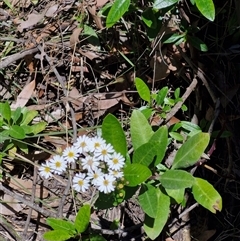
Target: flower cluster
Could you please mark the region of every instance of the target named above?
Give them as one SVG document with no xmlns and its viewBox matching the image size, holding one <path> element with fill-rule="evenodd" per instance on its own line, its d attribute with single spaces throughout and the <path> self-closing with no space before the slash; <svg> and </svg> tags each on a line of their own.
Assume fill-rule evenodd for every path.
<svg viewBox="0 0 240 241">
<path fill-rule="evenodd" d="M 60 175 L 64 173 L 68 168 L 70 164 L 75 162 L 78 165 L 81 172 L 75 174 L 72 181 L 74 189 L 79 192 L 86 192 L 91 185 L 96 187 L 100 192 L 109 193 L 115 190 L 117 181 L 121 179 L 123 175 L 122 169 L 125 163 L 125 159 L 121 154 L 116 152 L 111 144 L 107 144 L 103 138 L 97 136 L 91 138 L 85 135 L 79 137 L 75 143 L 70 147 L 68 147 L 63 151 L 62 155 L 56 155 L 51 159 L 44 164 L 43 163 L 39 169 L 40 177 L 46 178 L 50 178 L 54 174 Z"/>
</svg>

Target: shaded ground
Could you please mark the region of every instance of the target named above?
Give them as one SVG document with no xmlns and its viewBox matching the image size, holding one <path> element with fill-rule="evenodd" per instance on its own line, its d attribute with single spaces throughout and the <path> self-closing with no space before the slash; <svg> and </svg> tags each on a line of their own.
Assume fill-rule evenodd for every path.
<svg viewBox="0 0 240 241">
<path fill-rule="evenodd" d="M 149 40 L 144 24 L 139 19 L 138 13 L 131 12 L 119 23 L 114 27 L 107 30 L 104 26 L 105 18 L 96 14 L 106 1 L 68 1 L 39 1 L 35 6 L 29 1 L 10 1 L 15 8 L 11 9 L 2 2 L 0 4 L 0 48 L 1 55 L 0 70 L 0 99 L 19 106 L 26 106 L 30 109 L 39 111 L 41 119 L 49 124 L 42 135 L 26 140 L 30 144 L 29 154 L 19 153 L 24 157 L 39 164 L 47 160 L 50 155 L 46 150 L 52 152 L 63 149 L 79 135 L 94 131 L 107 113 L 112 113 L 121 120 L 128 135 L 128 121 L 132 110 L 143 105 L 134 87 L 134 77 L 141 77 L 153 91 L 169 85 L 173 91 L 180 86 L 181 94 L 185 93 L 194 79 L 198 82 L 194 92 L 187 98 L 185 103 L 188 107 L 188 111 L 184 113 L 180 111 L 169 121 L 188 120 L 198 124 L 207 132 L 213 123 L 212 135 L 213 139 L 211 159 L 197 168 L 196 174 L 212 183 L 223 197 L 223 212 L 213 215 L 199 207 L 190 212 L 189 217 L 178 220 L 178 230 L 174 233 L 170 228 L 170 235 L 177 240 L 239 240 L 239 208 L 240 144 L 239 57 L 239 4 L 232 1 L 219 1 L 216 6 L 217 14 L 215 22 L 211 23 L 194 12 L 190 12 L 186 3 L 180 4 L 180 12 L 171 15 L 166 13 L 164 23 L 156 37 Z M 66 188 L 67 180 L 62 176 L 62 182 L 52 181 L 42 181 L 38 176 L 37 169 L 25 162 L 7 156 L 2 161 L 3 174 L 7 177 L 11 175 L 11 181 L 5 186 L 9 191 L 8 198 L 6 190 L 3 201 L 8 203 L 1 206 L 1 214 L 5 221 L 1 222 L 1 240 L 40 240 L 47 227 L 44 216 L 51 216 L 53 211 L 57 216 L 66 215 L 70 219 L 74 218 L 73 207 L 80 205 L 80 201 L 75 204 L 72 196 Z M 95 229 L 99 229 L 108 240 L 144 240 L 141 229 L 143 214 L 133 199 L 108 213 L 103 211 L 95 212 L 92 218 L 97 223 Z M 161 38 L 168 33 L 182 33 L 181 24 L 200 28 L 196 33 L 192 32 L 190 36 L 196 36 L 207 44 L 209 52 L 201 52 L 188 42 L 176 46 L 172 44 L 162 44 Z M 115 234 L 110 228 L 110 223 L 119 218 L 125 230 Z M 78 196 L 77 200 L 87 200 L 91 199 L 91 193 Z M 137 5 L 139 9 L 145 9 L 149 2 L 140 1 Z M 170 222 L 179 217 L 180 210 L 176 209 Z M 183 230 L 190 230 L 191 237 L 183 237 Z M 165 232 L 158 240 L 165 240 Z M 194 202 L 190 198 L 188 208 Z M 222 134 L 226 134 L 226 138 L 220 138 Z M 160 120 L 156 119 L 155 126 Z M 38 205 L 40 199 L 42 204 Z"/>
</svg>

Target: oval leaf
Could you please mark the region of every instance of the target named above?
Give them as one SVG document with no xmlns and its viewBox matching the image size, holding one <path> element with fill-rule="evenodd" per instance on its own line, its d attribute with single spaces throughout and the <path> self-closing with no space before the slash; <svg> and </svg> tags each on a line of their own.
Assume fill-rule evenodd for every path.
<svg viewBox="0 0 240 241">
<path fill-rule="evenodd" d="M 195 199 L 198 203 L 213 213 L 216 213 L 216 211 L 221 211 L 222 207 L 222 199 L 220 195 L 212 185 L 208 182 L 207 181 L 200 178 L 195 178 L 195 182 L 192 188 L 192 192 Z"/>
<path fill-rule="evenodd" d="M 165 187 L 165 190 L 169 196 L 173 198 L 178 204 L 182 203 L 184 199 L 185 189 L 186 188 L 182 189 L 166 189 Z"/>
<path fill-rule="evenodd" d="M 9 122 L 11 118 L 11 110 L 8 102 L 4 102 L 6 103 L 0 103 L 0 115 Z"/>
<path fill-rule="evenodd" d="M 75 231 L 75 227 L 74 223 L 70 222 L 70 221 L 54 218 L 47 218 L 47 224 L 53 228 L 55 230 L 64 230 L 65 232 L 72 233 L 77 232 Z"/>
<path fill-rule="evenodd" d="M 105 140 L 109 143 L 111 143 L 115 150 L 117 152 L 123 155 L 124 156 L 126 156 L 127 150 L 127 146 L 125 134 L 123 130 L 121 125 L 116 117 L 111 114 L 109 114 L 104 118 L 102 126 L 102 135 Z"/>
<path fill-rule="evenodd" d="M 178 2 L 178 0 L 155 0 L 153 6 L 153 8 L 158 9 L 160 9 L 168 7 Z"/>
<path fill-rule="evenodd" d="M 152 162 L 154 157 L 157 153 L 158 146 L 157 143 L 149 142 L 144 144 L 134 151 L 133 156 L 132 162 L 135 163 L 139 163 L 145 166 L 149 166 Z"/>
<path fill-rule="evenodd" d="M 61 241 L 65 241 L 72 237 L 73 236 L 66 231 L 64 230 L 52 230 L 54 231 L 45 232 L 43 236 L 44 240 L 49 241 L 57 241 L 55 240 Z"/>
<path fill-rule="evenodd" d="M 128 9 L 130 5 L 130 0 L 115 0 L 108 14 L 106 21 L 106 27 L 109 28 L 113 26 L 124 14 Z"/>
<path fill-rule="evenodd" d="M 188 36 L 187 39 L 190 44 L 197 49 L 203 52 L 207 52 L 208 51 L 208 47 L 207 46 L 203 41 L 198 38 L 194 36 Z"/>
<path fill-rule="evenodd" d="M 137 91 L 141 98 L 149 103 L 150 103 L 150 96 L 151 96 L 149 88 L 143 80 L 139 78 L 135 78 L 135 83 Z"/>
<path fill-rule="evenodd" d="M 168 143 L 168 130 L 166 125 L 161 127 L 152 135 L 152 136 L 149 142 L 153 144 L 155 141 L 157 147 L 157 151 L 156 155 L 157 155 L 155 162 L 155 166 L 157 166 L 163 159 L 164 158 Z"/>
<path fill-rule="evenodd" d="M 129 186 L 133 187 L 138 185 L 147 180 L 152 174 L 150 170 L 150 169 L 143 165 L 136 163 L 132 164 L 130 164 L 125 167 L 124 170 L 124 177 L 127 183 L 127 186 Z"/>
<path fill-rule="evenodd" d="M 172 169 L 183 168 L 185 168 L 191 166 L 198 161 L 208 144 L 210 138 L 208 133 L 203 133 L 201 132 L 191 137 L 181 146 L 177 152 L 173 162 Z"/>
<path fill-rule="evenodd" d="M 138 110 L 134 110 L 131 117 L 130 122 L 130 128 L 132 143 L 135 150 L 142 145 L 148 142 L 153 134 L 152 128 L 143 114 Z"/>
<path fill-rule="evenodd" d="M 9 129 L 9 133 L 11 137 L 18 139 L 23 139 L 27 136 L 25 136 L 25 132 L 23 128 L 19 126 L 15 125 L 14 125 Z"/>
<path fill-rule="evenodd" d="M 75 220 L 75 226 L 78 232 L 79 233 L 80 233 L 84 232 L 87 228 L 89 224 L 90 218 L 90 206 L 91 205 L 87 204 L 83 206 L 82 206 L 78 212 Z"/>
<path fill-rule="evenodd" d="M 193 187 L 192 186 L 195 180 L 193 176 L 189 173 L 185 171 L 179 170 L 169 170 L 164 173 L 164 174 L 160 176 L 160 181 L 162 184 L 164 188 L 171 189 L 181 189 Z"/>
<path fill-rule="evenodd" d="M 199 11 L 200 11 L 202 15 L 211 21 L 214 21 L 215 17 L 215 9 L 214 4 L 212 0 L 195 0 L 196 5 Z"/>
<path fill-rule="evenodd" d="M 156 189 L 156 194 L 158 198 L 158 205 L 155 210 L 156 210 L 156 213 L 155 218 L 152 218 L 147 215 L 145 215 L 144 226 L 144 230 L 150 239 L 154 240 L 158 237 L 166 223 L 167 222 L 170 209 L 170 200 L 169 196 L 168 196 L 163 193 L 158 189 Z"/>
<path fill-rule="evenodd" d="M 140 205 L 145 213 L 150 217 L 155 218 L 156 216 L 156 208 L 158 205 L 158 199 L 157 192 L 155 187 L 151 185 L 142 185 L 140 193 L 138 197 L 138 202 L 139 200 Z"/>
</svg>

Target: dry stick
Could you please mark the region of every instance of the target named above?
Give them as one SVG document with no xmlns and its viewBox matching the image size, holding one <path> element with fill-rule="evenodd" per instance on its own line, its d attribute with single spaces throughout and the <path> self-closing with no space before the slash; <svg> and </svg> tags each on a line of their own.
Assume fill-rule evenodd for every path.
<svg viewBox="0 0 240 241">
<path fill-rule="evenodd" d="M 34 166 L 34 172 L 33 181 L 33 185 L 31 199 L 30 201 L 33 203 L 34 203 L 35 197 L 36 188 L 37 176 L 37 170 L 38 170 L 36 166 Z M 26 237 L 27 235 L 27 233 L 29 225 L 31 219 L 32 211 L 34 209 L 30 208 L 28 214 L 27 219 L 25 225 L 24 231 L 23 232 L 23 236 Z"/>
<path fill-rule="evenodd" d="M 31 201 L 26 200 L 24 197 L 16 193 L 15 193 L 2 185 L 2 183 L 0 183 L 0 190 L 14 198 L 38 212 L 42 214 L 43 216 L 47 217 L 51 216 L 52 217 L 57 217 L 57 214 L 48 210 L 46 210 L 40 207 L 36 204 L 35 204 Z"/>
<path fill-rule="evenodd" d="M 31 49 L 25 50 L 23 51 L 9 56 L 4 60 L 0 62 L 0 69 L 2 69 L 6 67 L 10 64 L 18 60 L 23 58 L 28 55 L 35 53 L 39 50 L 38 47 L 36 47 Z"/>
<path fill-rule="evenodd" d="M 165 120 L 162 119 L 160 123 L 161 126 L 162 123 L 163 122 L 167 123 L 177 112 L 181 107 L 182 105 L 192 92 L 196 86 L 197 84 L 198 83 L 196 78 L 194 78 L 192 82 L 186 90 L 182 97 L 182 101 L 179 101 L 171 110 L 167 115 Z"/>
</svg>

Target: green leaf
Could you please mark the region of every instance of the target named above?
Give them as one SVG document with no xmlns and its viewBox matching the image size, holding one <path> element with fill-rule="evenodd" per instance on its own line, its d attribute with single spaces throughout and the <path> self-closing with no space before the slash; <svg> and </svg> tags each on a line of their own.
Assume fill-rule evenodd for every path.
<svg viewBox="0 0 240 241">
<path fill-rule="evenodd" d="M 23 128 L 17 125 L 14 125 L 10 127 L 9 131 L 9 135 L 14 138 L 19 139 L 24 139 L 26 137 L 25 132 Z"/>
<path fill-rule="evenodd" d="M 167 222 L 170 209 L 170 200 L 169 196 L 166 195 L 159 190 L 161 189 L 156 189 L 156 193 L 158 200 L 158 205 L 157 205 L 155 210 L 156 212 L 155 218 L 152 218 L 147 215 L 145 215 L 144 226 L 144 230 L 149 238 L 153 240 L 157 238 L 161 232 L 166 223 Z"/>
<path fill-rule="evenodd" d="M 106 23 L 106 27 L 109 28 L 113 26 L 124 14 L 128 9 L 130 5 L 130 0 L 115 0 L 107 16 Z"/>
<path fill-rule="evenodd" d="M 9 122 L 11 118 L 11 111 L 10 106 L 8 102 L 4 102 L 6 103 L 0 103 L 0 114 L 3 118 Z"/>
<path fill-rule="evenodd" d="M 197 49 L 203 52 L 207 52 L 208 50 L 208 48 L 206 44 L 201 40 L 197 37 L 193 36 L 187 36 L 187 39 L 190 44 Z"/>
<path fill-rule="evenodd" d="M 91 208 L 89 204 L 85 204 L 85 205 L 81 207 L 77 214 L 75 221 L 75 228 L 77 229 L 78 233 L 80 233 L 84 232 L 87 228 L 89 224 L 90 219 L 91 209 L 90 211 Z"/>
<path fill-rule="evenodd" d="M 166 97 L 168 93 L 168 89 L 169 91 L 168 87 L 163 87 L 158 93 L 156 99 L 157 104 L 161 106 L 162 105 L 164 104 L 164 100 Z"/>
<path fill-rule="evenodd" d="M 28 145 L 27 144 L 22 142 L 14 141 L 15 145 L 23 152 L 27 154 L 28 154 Z"/>
<path fill-rule="evenodd" d="M 156 217 L 156 208 L 158 205 L 158 200 L 157 191 L 155 187 L 151 185 L 143 184 L 141 188 L 140 195 L 139 193 L 138 200 L 139 202 L 141 207 L 143 210 L 149 217 L 154 218 Z"/>
<path fill-rule="evenodd" d="M 137 163 L 141 164 L 145 166 L 149 166 L 152 162 L 154 157 L 157 153 L 158 146 L 157 144 L 159 143 L 155 142 L 149 142 L 147 143 L 146 143 L 141 146 L 134 151 L 132 161 L 133 163 Z"/>
<path fill-rule="evenodd" d="M 130 122 L 130 128 L 132 143 L 135 150 L 142 145 L 148 142 L 153 134 L 154 133 L 152 129 L 152 128 L 143 114 L 138 110 L 134 110 L 131 117 Z"/>
<path fill-rule="evenodd" d="M 192 192 L 195 199 L 198 203 L 213 213 L 216 213 L 216 211 L 221 211 L 222 209 L 222 199 L 221 197 L 214 187 L 208 182 L 207 181 L 200 178 L 195 178 L 195 182 L 192 188 Z"/>
<path fill-rule="evenodd" d="M 76 228 L 74 224 L 75 223 L 70 222 L 70 221 L 54 218 L 47 218 L 47 224 L 52 228 L 57 231 L 58 231 L 62 230 L 71 234 L 75 234 L 76 232 Z"/>
<path fill-rule="evenodd" d="M 183 141 L 184 139 L 182 135 L 176 132 L 169 132 L 169 135 L 174 139 L 178 141 Z"/>
<path fill-rule="evenodd" d="M 168 7 L 178 2 L 178 0 L 155 0 L 153 6 L 153 8 L 158 9 L 160 9 Z"/>
<path fill-rule="evenodd" d="M 22 108 L 23 118 L 23 122 L 22 120 L 21 125 L 28 125 L 34 118 L 35 117 L 37 116 L 38 112 L 34 110 L 29 110 L 26 108 Z"/>
<path fill-rule="evenodd" d="M 41 132 L 46 129 L 46 127 L 47 123 L 45 122 L 40 122 L 36 124 L 30 126 L 33 134 L 35 135 Z"/>
<path fill-rule="evenodd" d="M 183 129 L 184 128 L 186 130 L 191 131 L 189 132 L 196 131 L 201 131 L 201 128 L 197 125 L 188 121 L 182 121 L 180 122 Z"/>
<path fill-rule="evenodd" d="M 115 150 L 117 152 L 121 154 L 125 157 L 127 152 L 127 146 L 125 134 L 123 130 L 121 125 L 116 117 L 111 114 L 109 114 L 104 118 L 102 126 L 102 137 L 109 143 L 111 143 Z"/>
<path fill-rule="evenodd" d="M 215 17 L 215 9 L 214 4 L 212 0 L 195 0 L 196 5 L 199 11 L 200 11 L 202 15 L 211 21 L 214 21 Z"/>
<path fill-rule="evenodd" d="M 173 162 L 172 169 L 183 168 L 185 168 L 191 166 L 197 162 L 206 148 L 209 142 L 210 137 L 208 133 L 203 133 L 201 132 L 191 137 L 181 146 L 177 152 Z"/>
<path fill-rule="evenodd" d="M 98 35 L 97 35 L 95 30 L 91 27 L 87 25 L 84 25 L 83 35 L 84 35 L 88 36 L 87 41 L 88 39 L 88 42 L 94 46 L 99 46 L 100 44 L 98 37 Z"/>
<path fill-rule="evenodd" d="M 92 234 L 88 235 L 90 236 L 90 241 L 107 241 L 105 238 L 98 234 Z"/>
<path fill-rule="evenodd" d="M 175 43 L 176 45 L 181 43 L 181 42 L 185 41 L 186 33 L 181 34 L 177 33 L 172 33 L 174 34 L 166 34 L 168 35 L 164 36 L 163 41 L 163 43 Z"/>
<path fill-rule="evenodd" d="M 141 164 L 135 163 L 127 165 L 124 169 L 124 177 L 127 183 L 126 185 L 132 187 L 136 186 L 147 180 L 152 174 L 150 170 L 150 169 L 145 166 Z"/>
<path fill-rule="evenodd" d="M 164 158 L 168 143 L 168 129 L 166 125 L 162 126 L 152 135 L 152 136 L 149 142 L 152 143 L 156 143 L 157 147 L 157 151 L 156 155 L 157 155 L 155 162 L 155 166 L 159 164 L 163 159 Z"/>
<path fill-rule="evenodd" d="M 68 233 L 68 232 L 64 230 L 59 229 L 57 230 L 49 231 L 45 233 L 44 234 L 43 236 L 44 240 L 49 241 L 65 241 L 72 237 L 72 235 Z"/>
<path fill-rule="evenodd" d="M 135 82 L 136 88 L 141 98 L 149 103 L 150 103 L 151 97 L 150 89 L 149 88 L 143 80 L 139 78 L 135 78 Z"/>
<path fill-rule="evenodd" d="M 169 196 L 173 198 L 178 204 L 182 203 L 184 199 L 185 189 L 186 188 L 180 189 L 169 189 L 165 188 L 165 190 Z"/>
<path fill-rule="evenodd" d="M 195 180 L 193 176 L 189 173 L 185 171 L 181 170 L 169 170 L 164 173 L 164 174 L 160 176 L 160 181 L 164 188 L 171 189 L 181 189 L 193 187 L 192 186 Z"/>
<path fill-rule="evenodd" d="M 150 28 L 154 28 L 153 29 L 157 27 L 157 21 L 154 10 L 153 9 L 153 8 L 148 7 L 142 14 L 142 19 L 143 21 L 146 25 L 147 26 Z"/>
<path fill-rule="evenodd" d="M 12 118 L 13 124 L 16 124 L 17 120 L 20 118 L 22 109 L 20 108 L 22 107 L 18 107 L 17 109 L 12 112 Z"/>
</svg>

